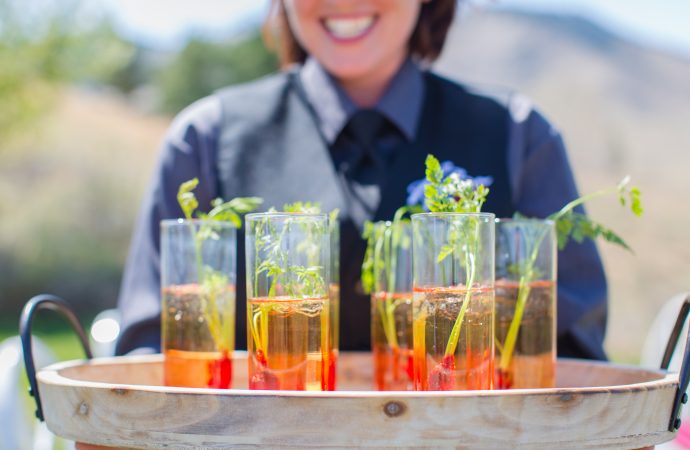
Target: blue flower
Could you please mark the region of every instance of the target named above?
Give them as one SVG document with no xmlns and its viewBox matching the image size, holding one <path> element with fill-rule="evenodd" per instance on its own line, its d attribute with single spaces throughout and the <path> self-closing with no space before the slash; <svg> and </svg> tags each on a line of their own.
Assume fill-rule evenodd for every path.
<svg viewBox="0 0 690 450">
<path fill-rule="evenodd" d="M 460 180 L 470 180 L 476 189 L 480 184 L 489 187 L 493 182 L 493 178 L 490 176 L 486 176 L 470 177 L 464 168 L 454 165 L 452 161 L 445 161 L 440 164 L 443 171 L 444 179 L 452 174 L 456 174 Z M 425 209 L 424 194 L 425 187 L 429 182 L 424 178 L 410 183 L 407 188 L 408 197 L 406 202 L 408 206 L 419 205 L 423 205 Z"/>
<path fill-rule="evenodd" d="M 407 188 L 408 197 L 406 202 L 408 206 L 419 205 L 424 203 L 424 187 L 428 183 L 426 179 L 420 179 L 422 180 L 417 180 L 410 183 Z"/>
<path fill-rule="evenodd" d="M 458 174 L 460 180 L 469 178 L 467 172 L 463 167 L 455 166 L 452 161 L 445 161 L 441 163 L 441 168 L 444 174 L 444 178 L 452 174 Z"/>
<path fill-rule="evenodd" d="M 470 178 L 472 181 L 475 188 L 476 188 L 480 185 L 487 187 L 491 186 L 493 182 L 493 178 L 490 176 L 478 176 L 476 177 Z"/>
</svg>

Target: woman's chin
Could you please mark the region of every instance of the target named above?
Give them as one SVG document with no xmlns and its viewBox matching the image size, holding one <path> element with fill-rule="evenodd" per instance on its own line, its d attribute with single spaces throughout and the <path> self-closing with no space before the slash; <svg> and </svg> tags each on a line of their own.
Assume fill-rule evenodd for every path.
<svg viewBox="0 0 690 450">
<path fill-rule="evenodd" d="M 335 66 L 326 66 L 326 68 L 332 76 L 342 82 L 362 80 L 363 79 L 367 79 L 372 73 L 376 74 L 376 69 L 371 67 L 362 67 L 355 64 L 351 65 L 347 65 L 342 62 Z"/>
<path fill-rule="evenodd" d="M 378 81 L 382 77 L 392 76 L 399 67 L 391 67 L 391 65 L 395 65 L 399 66 L 399 64 L 383 64 L 383 58 L 373 58 L 370 53 L 365 59 L 360 55 L 353 57 L 348 57 L 348 55 L 334 55 L 320 60 L 327 71 L 335 78 L 342 82 L 356 82 L 360 81 L 365 82 L 369 79 Z"/>
</svg>

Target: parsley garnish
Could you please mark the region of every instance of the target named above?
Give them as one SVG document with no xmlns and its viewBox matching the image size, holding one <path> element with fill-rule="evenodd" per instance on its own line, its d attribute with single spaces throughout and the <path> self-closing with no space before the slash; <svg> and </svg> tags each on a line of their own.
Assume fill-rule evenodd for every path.
<svg viewBox="0 0 690 450">
<path fill-rule="evenodd" d="M 632 251 L 628 244 L 616 233 L 600 224 L 591 220 L 585 215 L 574 211 L 575 208 L 590 200 L 617 192 L 620 205 L 628 207 L 635 216 L 641 216 L 643 212 L 640 189 L 633 187 L 629 187 L 630 177 L 625 177 L 617 186 L 601 190 L 591 194 L 580 197 L 568 203 L 560 210 L 548 216 L 547 220 L 554 221 L 557 234 L 558 246 L 560 250 L 564 249 L 570 240 L 580 243 L 587 239 L 596 240 L 599 236 L 606 241 L 620 246 L 628 251 Z M 541 244 L 546 235 L 546 231 L 535 240 L 528 260 L 523 262 L 516 267 L 519 271 L 520 277 L 515 312 L 507 333 L 505 342 L 498 348 L 502 350 L 499 365 L 500 370 L 507 371 L 510 365 L 526 303 L 531 290 L 530 283 L 536 280 L 539 274 L 534 266 L 536 261 Z"/>
<path fill-rule="evenodd" d="M 410 249 L 411 242 L 410 235 L 405 232 L 405 227 L 409 227 L 410 219 L 405 215 L 422 212 L 420 206 L 406 206 L 398 209 L 394 215 L 392 222 L 365 222 L 362 236 L 367 242 L 367 247 L 361 269 L 361 280 L 363 289 L 367 294 L 385 292 L 386 296 L 383 303 L 378 303 L 379 310 L 382 318 L 384 334 L 389 345 L 393 350 L 398 348 L 397 336 L 394 317 L 395 305 L 393 297 L 396 283 L 397 262 L 399 249 Z M 381 281 L 385 280 L 385 286 Z"/>
<path fill-rule="evenodd" d="M 215 344 L 219 350 L 225 350 L 223 343 L 232 325 L 229 320 L 221 320 L 222 314 L 218 307 L 218 299 L 227 288 L 229 280 L 227 275 L 203 264 L 202 253 L 202 244 L 209 239 L 218 240 L 217 227 L 213 222 L 230 222 L 237 228 L 241 228 L 240 214 L 248 213 L 255 209 L 262 203 L 262 199 L 257 197 L 237 198 L 225 203 L 220 197 L 212 201 L 213 208 L 208 214 L 202 213 L 197 213 L 198 219 L 202 221 L 197 232 L 192 220 L 199 203 L 193 191 L 198 186 L 199 180 L 195 178 L 181 184 L 178 190 L 177 199 L 185 217 L 189 222 L 190 231 L 195 244 L 195 255 L 198 281 L 203 295 L 201 299 L 203 315 Z"/>
</svg>

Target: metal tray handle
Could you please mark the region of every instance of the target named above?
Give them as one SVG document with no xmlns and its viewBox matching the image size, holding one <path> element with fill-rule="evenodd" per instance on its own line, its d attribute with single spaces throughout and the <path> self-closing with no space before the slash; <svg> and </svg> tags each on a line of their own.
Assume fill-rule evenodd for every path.
<svg viewBox="0 0 690 450">
<path fill-rule="evenodd" d="M 39 310 L 46 309 L 56 311 L 63 315 L 69 322 L 73 329 L 77 334 L 80 340 L 87 359 L 92 359 L 92 355 L 86 333 L 79 322 L 74 312 L 67 302 L 58 297 L 52 295 L 45 294 L 32 297 L 24 307 L 20 319 L 19 327 L 26 372 L 29 383 L 29 394 L 34 398 L 36 405 L 36 416 L 40 421 L 44 421 L 42 407 L 36 377 L 36 370 L 33 358 L 32 339 L 31 329 L 34 316 Z"/>
<path fill-rule="evenodd" d="M 669 424 L 669 431 L 674 432 L 680 428 L 681 423 L 680 414 L 682 405 L 688 402 L 688 396 L 686 392 L 690 378 L 690 332 L 686 341 L 681 368 L 679 374 L 679 383 L 674 402 Z M 668 341 L 661 364 L 661 369 L 668 370 L 669 365 L 684 325 L 690 311 L 690 294 L 685 298 L 680 310 L 675 324 Z"/>
</svg>

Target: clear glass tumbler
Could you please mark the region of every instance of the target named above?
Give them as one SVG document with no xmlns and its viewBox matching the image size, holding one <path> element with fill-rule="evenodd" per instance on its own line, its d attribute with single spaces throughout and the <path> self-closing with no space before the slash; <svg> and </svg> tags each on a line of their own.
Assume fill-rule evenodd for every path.
<svg viewBox="0 0 690 450">
<path fill-rule="evenodd" d="M 212 221 L 186 220 L 162 220 L 161 232 L 162 350 L 164 354 L 164 381 L 166 385 L 192 387 L 231 388 L 232 375 L 232 353 L 234 349 L 235 333 L 236 234 L 236 230 L 231 223 Z"/>
<path fill-rule="evenodd" d="M 247 308 L 249 365 L 249 389 L 312 390 L 327 390 L 331 355 L 330 314 L 330 244 L 328 219 L 325 214 L 269 213 L 246 215 Z"/>
<path fill-rule="evenodd" d="M 408 222 L 376 222 L 372 231 L 375 240 L 373 265 L 374 277 L 374 288 L 371 296 L 372 326 L 372 349 L 374 364 L 374 375 L 375 385 L 378 390 L 413 390 L 413 357 L 412 312 L 413 285 L 412 280 L 412 225 Z"/>
<path fill-rule="evenodd" d="M 493 384 L 494 362 L 494 215 L 487 213 L 466 214 L 462 213 L 429 213 L 412 215 L 414 251 L 413 261 L 414 283 L 413 317 L 414 361 L 415 390 L 448 390 L 491 389 Z"/>
<path fill-rule="evenodd" d="M 496 349 L 497 356 L 495 386 L 500 389 L 517 388 L 546 388 L 555 386 L 556 348 L 556 277 L 557 255 L 555 226 L 552 221 L 536 219 L 497 219 L 496 224 Z"/>
<path fill-rule="evenodd" d="M 340 278 L 339 274 L 340 266 L 340 234 L 339 221 L 335 218 L 329 217 L 330 239 L 331 248 L 330 261 L 330 275 L 331 281 L 329 285 L 330 315 L 330 331 L 329 335 L 330 349 L 327 385 L 327 390 L 332 391 L 336 390 L 337 368 L 337 362 L 339 354 L 339 341 L 340 299 Z"/>
</svg>

